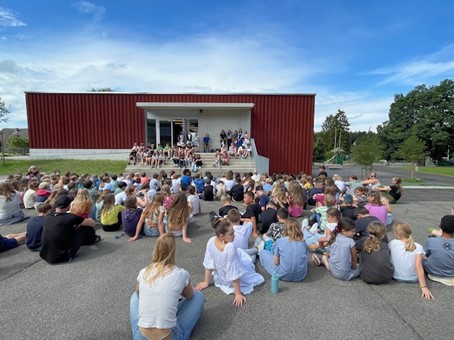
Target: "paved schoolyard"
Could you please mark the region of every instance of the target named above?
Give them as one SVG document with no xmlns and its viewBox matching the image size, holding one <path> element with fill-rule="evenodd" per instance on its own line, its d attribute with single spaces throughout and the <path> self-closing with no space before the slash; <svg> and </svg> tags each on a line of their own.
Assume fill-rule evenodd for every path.
<svg viewBox="0 0 454 340">
<path fill-rule="evenodd" d="M 454 328 L 452 320 L 452 307 L 454 303 L 454 288 L 428 281 L 428 285 L 435 297 L 432 302 L 421 299 L 418 285 L 393 282 L 386 285 L 368 285 L 358 279 L 346 283 L 333 278 L 322 268 L 314 267 L 310 261 L 307 279 L 300 283 L 280 283 L 280 293 L 274 296 L 270 292 L 270 278 L 257 263 L 257 269 L 267 281 L 247 297 L 247 303 L 241 308 L 232 306 L 233 297 L 226 295 L 213 286 L 204 291 L 207 299 L 204 312 L 193 334 L 192 339 L 303 339 L 307 338 L 342 339 L 363 339 L 368 338 L 391 339 L 452 339 Z M 2 339 L 130 339 L 129 298 L 135 286 L 135 279 L 140 269 L 149 263 L 155 239 L 145 238 L 128 245 L 126 237 L 114 238 L 121 233 L 106 233 L 100 230 L 103 240 L 95 245 L 81 248 L 79 254 L 71 264 L 49 265 L 23 245 L 6 253 L 0 254 L 1 330 Z M 399 204 L 395 205 L 394 218 L 412 223 L 415 240 L 424 245 L 427 227 L 436 225 L 444 214 L 448 214 L 454 202 L 453 190 L 422 190 L 409 189 Z M 202 263 L 206 242 L 213 234 L 208 222 L 207 212 L 219 209 L 220 204 L 202 202 L 203 214 L 190 224 L 189 231 L 194 243 L 188 245 L 178 240 L 177 263 L 191 273 L 193 285 L 203 279 L 204 270 Z M 25 230 L 25 222 L 17 225 L 0 227 L 2 234 Z"/>
</svg>

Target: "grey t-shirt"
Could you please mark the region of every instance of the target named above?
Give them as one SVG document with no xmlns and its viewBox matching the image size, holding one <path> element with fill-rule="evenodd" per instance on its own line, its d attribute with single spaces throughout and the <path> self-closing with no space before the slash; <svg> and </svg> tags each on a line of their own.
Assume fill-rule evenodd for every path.
<svg viewBox="0 0 454 340">
<path fill-rule="evenodd" d="M 424 260 L 423 263 L 424 268 L 427 273 L 435 276 L 446 277 L 454 277 L 454 239 L 447 239 L 440 237 L 432 237 L 427 239 L 425 249 L 427 260 Z"/>
</svg>

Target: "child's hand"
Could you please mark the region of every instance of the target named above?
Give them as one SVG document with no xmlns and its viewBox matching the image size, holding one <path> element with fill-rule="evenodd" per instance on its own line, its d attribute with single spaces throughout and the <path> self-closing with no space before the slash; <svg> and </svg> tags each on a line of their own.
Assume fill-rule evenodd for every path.
<svg viewBox="0 0 454 340">
<path fill-rule="evenodd" d="M 233 305 L 234 305 L 238 307 L 242 306 L 245 301 L 246 303 L 246 299 L 241 293 L 239 294 L 235 294 L 235 299 L 234 297 Z"/>
<path fill-rule="evenodd" d="M 422 295 L 421 295 L 424 299 L 431 300 L 429 299 L 434 299 L 433 295 L 432 294 L 428 288 L 429 287 L 423 287 L 425 288 L 421 288 L 422 292 Z"/>
<path fill-rule="evenodd" d="M 131 237 L 128 239 L 128 243 L 131 243 L 135 241 L 136 239 L 137 241 L 137 237 L 133 236 L 135 237 Z"/>
<path fill-rule="evenodd" d="M 207 288 L 209 285 L 208 283 L 204 282 L 199 282 L 195 287 L 194 289 L 197 291 L 202 291 L 202 290 Z"/>
</svg>

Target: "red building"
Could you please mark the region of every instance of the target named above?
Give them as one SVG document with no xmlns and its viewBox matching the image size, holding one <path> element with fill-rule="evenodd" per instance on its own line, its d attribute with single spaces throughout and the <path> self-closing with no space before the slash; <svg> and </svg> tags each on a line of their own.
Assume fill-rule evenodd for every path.
<svg viewBox="0 0 454 340">
<path fill-rule="evenodd" d="M 87 93 L 50 93 L 26 92 L 26 101 L 29 133 L 30 151 L 31 156 L 55 156 L 70 158 L 74 154 L 85 155 L 89 158 L 97 154 L 111 154 L 113 158 L 126 158 L 133 143 L 174 143 L 179 133 L 200 133 L 200 141 L 207 132 L 213 141 L 213 147 L 217 146 L 221 129 L 234 131 L 240 128 L 248 131 L 255 144 L 258 160 L 262 165 L 256 166 L 258 170 L 269 164 L 269 172 L 298 173 L 302 171 L 312 173 L 312 158 L 315 94 L 164 94 L 99 92 Z"/>
</svg>

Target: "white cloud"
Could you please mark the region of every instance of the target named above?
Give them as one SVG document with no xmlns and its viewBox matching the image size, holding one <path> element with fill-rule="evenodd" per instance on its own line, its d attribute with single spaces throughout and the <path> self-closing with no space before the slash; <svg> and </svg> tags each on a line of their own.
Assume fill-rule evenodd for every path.
<svg viewBox="0 0 454 340">
<path fill-rule="evenodd" d="M 15 27 L 26 26 L 26 24 L 18 19 L 16 17 L 15 13 L 12 11 L 8 9 L 1 7 L 0 8 L 0 27 Z"/>
<path fill-rule="evenodd" d="M 336 113 L 339 108 L 345 112 L 349 121 L 351 131 L 376 131 L 376 126 L 388 120 L 388 116 L 390 105 L 395 100 L 393 96 L 372 96 L 368 93 L 338 92 L 334 94 L 324 89 L 317 93 L 316 100 L 315 131 L 321 131 L 321 126 L 327 116 Z"/>
<path fill-rule="evenodd" d="M 385 76 L 385 79 L 378 84 L 383 85 L 394 83 L 414 86 L 433 81 L 440 81 L 440 77 L 450 77 L 454 75 L 454 44 L 451 44 L 434 53 L 424 56 L 419 57 L 404 63 L 395 66 L 378 69 L 365 73 L 371 75 L 380 75 Z"/>
<path fill-rule="evenodd" d="M 86 1 L 79 1 L 81 2 L 74 3 L 73 6 L 75 8 L 81 13 L 86 14 L 93 15 L 93 20 L 96 22 L 101 21 L 104 17 L 106 11 L 105 7 L 96 5 L 93 3 Z"/>
</svg>

